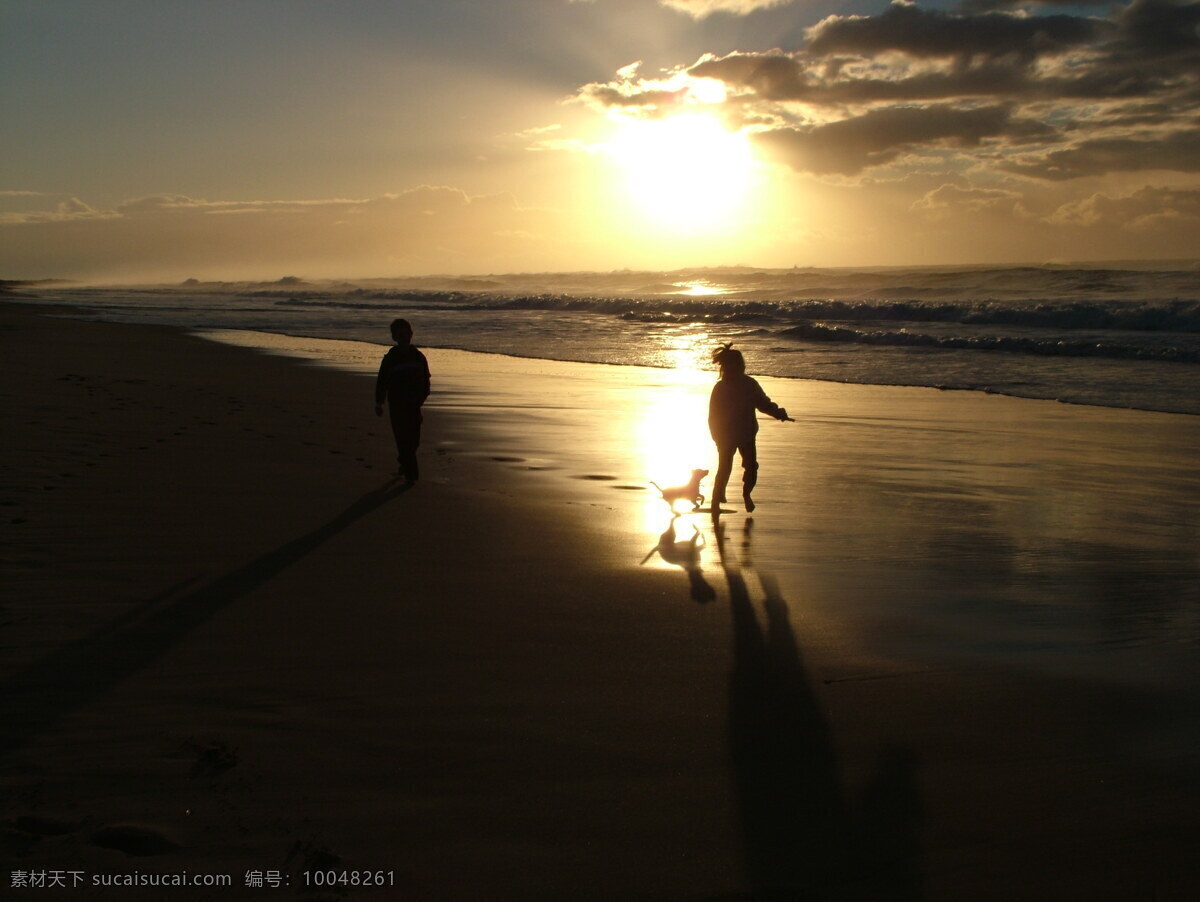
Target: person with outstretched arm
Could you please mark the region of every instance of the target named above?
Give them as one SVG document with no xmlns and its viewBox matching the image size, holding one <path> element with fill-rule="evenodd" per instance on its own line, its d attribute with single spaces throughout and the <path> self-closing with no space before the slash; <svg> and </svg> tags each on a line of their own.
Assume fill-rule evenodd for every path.
<svg viewBox="0 0 1200 902">
<path fill-rule="evenodd" d="M 758 426 L 756 411 L 761 411 L 781 421 L 792 421 L 785 409 L 772 402 L 757 381 L 745 373 L 745 359 L 741 352 L 733 349 L 731 343 L 722 346 L 713 353 L 713 359 L 720 369 L 720 379 L 713 388 L 710 398 L 708 422 L 710 433 L 717 447 L 719 460 L 714 483 L 712 506 L 715 513 L 726 500 L 725 491 L 731 474 L 735 452 L 740 453 L 743 469 L 743 499 L 747 513 L 755 510 L 752 493 L 757 481 L 759 465 L 757 460 L 756 437 Z"/>
</svg>

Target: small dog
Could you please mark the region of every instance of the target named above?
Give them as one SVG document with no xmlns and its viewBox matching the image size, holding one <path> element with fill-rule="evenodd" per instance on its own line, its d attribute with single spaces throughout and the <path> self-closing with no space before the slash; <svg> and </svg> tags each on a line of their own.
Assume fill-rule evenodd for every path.
<svg viewBox="0 0 1200 902">
<path fill-rule="evenodd" d="M 675 501 L 686 501 L 692 503 L 692 510 L 696 510 L 703 504 L 705 497 L 700 491 L 700 484 L 702 479 L 710 473 L 705 469 L 697 469 L 692 471 L 691 479 L 685 484 L 680 486 L 664 488 L 651 480 L 650 484 L 656 487 L 661 493 L 663 499 L 673 510 Z"/>
</svg>

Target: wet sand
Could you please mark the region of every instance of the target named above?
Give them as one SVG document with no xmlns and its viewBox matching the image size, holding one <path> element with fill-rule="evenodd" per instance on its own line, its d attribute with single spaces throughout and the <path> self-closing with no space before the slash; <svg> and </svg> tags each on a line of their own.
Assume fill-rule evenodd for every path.
<svg viewBox="0 0 1200 902">
<path fill-rule="evenodd" d="M 7 871 L 229 874 L 230 888 L 39 890 L 40 898 L 339 898 L 343 888 L 304 892 L 304 871 L 386 871 L 394 887 L 345 889 L 353 899 L 1187 899 L 1200 887 L 1195 855 L 1200 778 L 1196 653 L 1200 523 L 1197 420 L 955 393 L 763 380 L 799 423 L 762 425 L 759 512 L 672 518 L 645 482 L 668 479 L 696 451 L 695 416 L 708 384 L 686 374 L 429 352 L 436 386 L 427 411 L 420 484 L 407 492 L 395 483 L 387 422 L 373 417 L 370 379 L 154 328 L 49 318 L 7 303 L 0 310 L 4 355 L 3 565 L 0 814 Z M 288 889 L 246 887 L 247 871 L 291 878 Z M 349 367 L 373 354 L 360 346 L 341 352 Z"/>
</svg>

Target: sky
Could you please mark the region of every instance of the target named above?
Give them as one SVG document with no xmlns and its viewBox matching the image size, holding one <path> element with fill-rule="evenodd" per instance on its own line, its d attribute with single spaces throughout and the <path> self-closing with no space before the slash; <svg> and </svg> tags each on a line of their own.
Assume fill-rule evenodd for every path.
<svg viewBox="0 0 1200 902">
<path fill-rule="evenodd" d="M 0 0 L 0 277 L 98 280 L 327 278 L 739 265 L 761 267 L 1029 263 L 1197 257 L 1200 235 L 1200 0 L 1151 0 L 1083 5 L 1046 0 L 891 3 L 868 0 L 204 0 Z"/>
</svg>

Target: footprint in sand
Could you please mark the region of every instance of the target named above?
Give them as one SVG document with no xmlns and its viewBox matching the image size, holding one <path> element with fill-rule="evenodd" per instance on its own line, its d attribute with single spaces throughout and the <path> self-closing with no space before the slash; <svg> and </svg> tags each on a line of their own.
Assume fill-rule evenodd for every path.
<svg viewBox="0 0 1200 902">
<path fill-rule="evenodd" d="M 300 870 L 307 871 L 329 870 L 338 868 L 342 862 L 341 856 L 327 847 L 319 844 L 314 839 L 306 842 L 302 842 L 298 840 L 294 843 L 285 860 L 285 864 L 290 864 L 294 861 L 298 863 Z"/>
<path fill-rule="evenodd" d="M 162 854 L 178 849 L 180 845 L 159 828 L 134 824 L 114 824 L 102 828 L 93 835 L 92 840 L 94 844 L 103 848 L 117 849 L 131 856 L 146 857 Z"/>
<path fill-rule="evenodd" d="M 617 477 L 609 475 L 599 474 L 587 474 L 574 477 L 575 478 L 583 480 L 600 481 L 615 481 Z"/>
<path fill-rule="evenodd" d="M 68 835 L 78 829 L 81 824 L 72 821 L 37 815 L 24 815 L 16 818 L 12 823 L 12 829 L 8 830 L 5 839 L 5 843 L 9 851 L 18 855 L 29 854 L 43 839 Z"/>
<path fill-rule="evenodd" d="M 73 832 L 81 826 L 80 822 L 56 817 L 39 815 L 24 815 L 16 818 L 13 824 L 16 830 L 39 837 L 64 836 Z"/>
<path fill-rule="evenodd" d="M 225 772 L 236 766 L 240 760 L 236 749 L 229 748 L 224 742 L 216 741 L 203 746 L 194 746 L 193 750 L 197 753 L 197 758 L 191 769 L 192 776 L 214 776 Z"/>
</svg>

